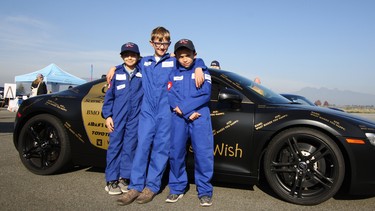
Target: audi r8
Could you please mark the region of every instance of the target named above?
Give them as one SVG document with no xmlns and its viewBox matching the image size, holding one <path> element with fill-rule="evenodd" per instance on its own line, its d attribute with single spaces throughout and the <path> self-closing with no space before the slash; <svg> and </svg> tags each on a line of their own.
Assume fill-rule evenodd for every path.
<svg viewBox="0 0 375 211">
<path fill-rule="evenodd" d="M 314 106 L 298 105 L 265 87 L 230 71 L 210 69 L 212 81 L 212 92 L 210 104 L 214 141 L 214 181 L 244 184 L 257 184 L 261 181 L 266 181 L 270 188 L 282 199 L 292 203 L 304 205 L 313 205 L 321 203 L 342 192 L 356 194 L 375 194 L 375 123 L 351 114 Z M 107 88 L 107 83 L 103 78 L 70 89 L 55 93 L 33 97 L 23 101 L 18 110 L 15 121 L 14 144 L 25 167 L 35 174 L 46 175 L 60 172 L 70 165 L 95 166 L 104 167 L 109 134 L 101 114 L 102 106 Z M 187 145 L 188 155 L 186 159 L 188 172 L 193 170 L 194 149 Z"/>
</svg>

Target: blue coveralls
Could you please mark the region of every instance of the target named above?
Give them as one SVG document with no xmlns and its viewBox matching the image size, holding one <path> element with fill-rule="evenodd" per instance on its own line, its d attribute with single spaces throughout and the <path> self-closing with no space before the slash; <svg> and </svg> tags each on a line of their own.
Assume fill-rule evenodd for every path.
<svg viewBox="0 0 375 211">
<path fill-rule="evenodd" d="M 169 156 L 170 138 L 172 115 L 168 101 L 168 94 L 167 87 L 170 73 L 175 67 L 176 63 L 176 59 L 168 54 L 165 54 L 157 63 L 154 56 L 143 57 L 140 63 L 142 71 L 142 81 L 144 94 L 139 121 L 140 125 L 138 129 L 138 143 L 134 159 L 130 181 L 129 189 L 134 189 L 140 192 L 147 186 L 153 193 L 158 193 L 161 185 L 161 181 Z"/>
<path fill-rule="evenodd" d="M 171 137 L 170 160 L 169 186 L 171 194 L 181 194 L 185 192 L 188 182 L 185 163 L 186 153 L 186 147 L 188 139 L 190 136 L 194 154 L 195 168 L 195 181 L 197 188 L 199 198 L 203 196 L 208 196 L 212 197 L 213 188 L 210 182 L 213 175 L 214 160 L 213 151 L 213 138 L 212 129 L 209 106 L 211 91 L 211 77 L 207 69 L 204 69 L 205 80 L 201 88 L 197 89 L 195 84 L 194 69 L 196 68 L 193 63 L 192 68 L 187 69 L 177 64 L 177 69 L 173 71 L 170 77 L 170 87 L 168 95 L 170 104 L 172 109 L 179 107 L 183 114 L 182 118 L 175 112 L 172 116 L 173 123 Z M 202 114 L 199 118 L 193 121 L 188 118 L 195 112 Z"/>
<path fill-rule="evenodd" d="M 116 67 L 115 73 L 110 86 L 106 93 L 102 110 L 104 119 L 111 116 L 113 118 L 114 126 L 114 131 L 109 134 L 109 144 L 107 152 L 107 163 L 105 172 L 106 182 L 120 179 L 119 177 L 129 179 L 131 174 L 131 169 L 137 143 L 138 121 L 143 96 L 142 81 L 142 75 L 137 66 L 131 77 L 126 70 L 123 64 Z"/>
</svg>

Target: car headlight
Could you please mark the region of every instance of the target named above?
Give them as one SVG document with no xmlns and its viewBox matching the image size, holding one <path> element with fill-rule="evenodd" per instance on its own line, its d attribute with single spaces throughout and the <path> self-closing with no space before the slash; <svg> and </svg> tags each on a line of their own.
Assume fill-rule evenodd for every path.
<svg viewBox="0 0 375 211">
<path fill-rule="evenodd" d="M 375 134 L 373 133 L 365 133 L 365 134 L 369 140 L 371 144 L 375 146 Z"/>
</svg>

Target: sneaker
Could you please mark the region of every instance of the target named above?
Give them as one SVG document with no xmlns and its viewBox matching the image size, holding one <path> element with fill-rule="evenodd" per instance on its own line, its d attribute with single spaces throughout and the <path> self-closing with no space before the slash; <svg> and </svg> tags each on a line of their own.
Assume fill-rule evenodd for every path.
<svg viewBox="0 0 375 211">
<path fill-rule="evenodd" d="M 118 205 L 122 205 L 121 206 L 130 204 L 136 199 L 140 196 L 140 192 L 136 191 L 138 190 L 132 189 L 130 190 L 121 197 L 118 199 L 117 200 Z"/>
<path fill-rule="evenodd" d="M 119 187 L 118 182 L 119 181 L 111 181 L 106 183 L 108 184 L 105 187 L 105 191 L 107 191 L 109 195 L 117 195 L 122 194 L 121 188 Z"/>
<path fill-rule="evenodd" d="M 156 194 L 152 192 L 149 188 L 145 187 L 139 196 L 136 201 L 137 203 L 142 204 L 147 203 L 153 200 L 153 199 Z"/>
<path fill-rule="evenodd" d="M 176 202 L 184 196 L 184 194 L 169 194 L 166 199 L 165 201 L 169 203 L 174 203 Z"/>
<path fill-rule="evenodd" d="M 209 196 L 202 196 L 200 199 L 200 206 L 205 207 L 211 206 L 212 204 L 212 198 Z"/>
<path fill-rule="evenodd" d="M 129 180 L 127 179 L 122 178 L 118 180 L 118 185 L 123 193 L 129 192 L 128 191 Z"/>
</svg>

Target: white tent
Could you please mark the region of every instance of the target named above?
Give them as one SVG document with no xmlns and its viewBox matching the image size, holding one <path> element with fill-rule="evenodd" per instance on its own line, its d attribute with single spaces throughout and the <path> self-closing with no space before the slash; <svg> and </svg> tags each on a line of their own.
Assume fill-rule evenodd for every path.
<svg viewBox="0 0 375 211">
<path fill-rule="evenodd" d="M 53 92 L 59 91 L 59 85 L 79 85 L 85 83 L 86 81 L 80 78 L 68 73 L 64 71 L 56 65 L 52 63 L 46 67 L 40 70 L 26 74 L 17 76 L 15 78 L 15 82 L 31 82 L 35 80 L 37 75 L 39 74 L 43 74 L 46 84 L 50 84 Z"/>
</svg>

